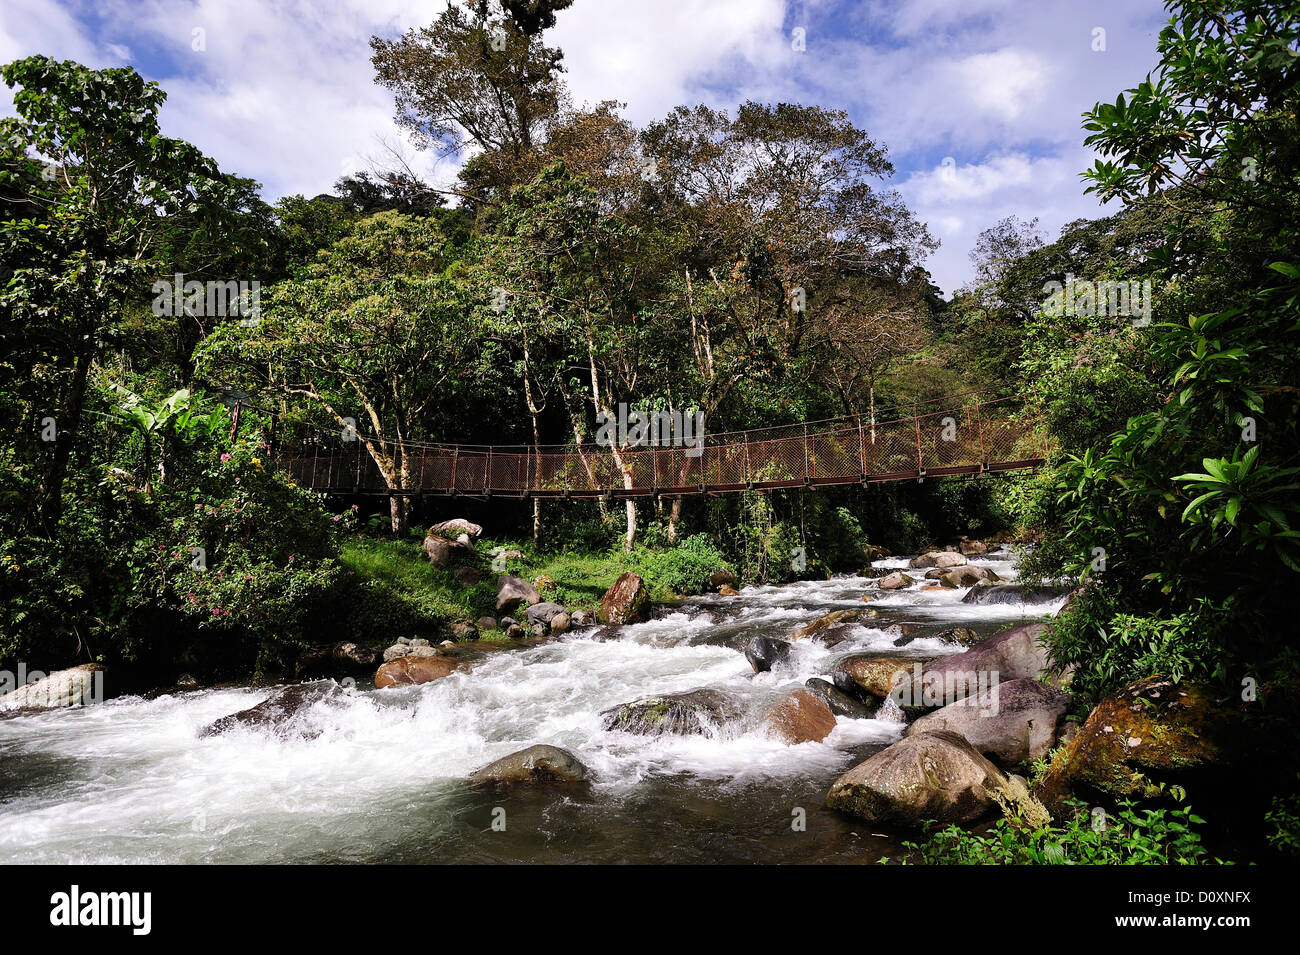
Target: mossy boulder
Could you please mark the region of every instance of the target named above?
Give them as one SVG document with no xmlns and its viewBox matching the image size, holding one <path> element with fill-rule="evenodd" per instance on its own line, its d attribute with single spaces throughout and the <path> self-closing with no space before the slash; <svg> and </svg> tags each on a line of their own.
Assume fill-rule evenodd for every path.
<svg viewBox="0 0 1300 955">
<path fill-rule="evenodd" d="M 1235 709 L 1220 701 L 1208 687 L 1190 682 L 1177 683 L 1171 678 L 1159 675 L 1140 679 L 1102 701 L 1066 745 L 1055 754 L 1035 793 L 1053 812 L 1059 811 L 1067 798 L 1158 799 L 1167 794 L 1164 785 L 1175 784 L 1194 789 L 1196 780 L 1223 769 L 1232 753 L 1240 749 L 1241 716 Z"/>
<path fill-rule="evenodd" d="M 866 654 L 859 654 L 843 658 L 834 665 L 833 677 L 842 674 L 846 676 L 863 691 L 873 697 L 883 699 L 889 696 L 901 682 L 909 678 L 913 668 L 919 661 L 898 656 L 882 656 Z M 843 677 L 835 679 L 835 684 L 842 687 Z"/>
<path fill-rule="evenodd" d="M 726 724 L 739 718 L 741 714 L 740 706 L 731 698 L 722 692 L 710 689 L 698 689 L 689 692 L 650 697 L 616 706 L 602 712 L 603 728 L 645 735 L 658 735 L 666 733 L 681 735 L 713 735 Z"/>
<path fill-rule="evenodd" d="M 580 783 L 588 777 L 588 769 L 569 750 L 549 745 L 535 745 L 501 758 L 477 770 L 468 777 L 470 785 L 501 787 L 524 784 L 553 783 Z"/>
</svg>

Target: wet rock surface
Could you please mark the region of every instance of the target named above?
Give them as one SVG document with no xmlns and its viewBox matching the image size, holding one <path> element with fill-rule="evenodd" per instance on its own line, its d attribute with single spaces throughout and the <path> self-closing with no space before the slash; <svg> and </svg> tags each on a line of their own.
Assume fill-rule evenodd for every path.
<svg viewBox="0 0 1300 955">
<path fill-rule="evenodd" d="M 723 692 L 711 689 L 697 689 L 689 692 L 650 697 L 613 707 L 601 713 L 602 723 L 605 729 L 648 735 L 671 733 L 680 735 L 695 734 L 714 734 L 728 723 L 741 718 L 742 709 L 737 701 Z"/>
</svg>

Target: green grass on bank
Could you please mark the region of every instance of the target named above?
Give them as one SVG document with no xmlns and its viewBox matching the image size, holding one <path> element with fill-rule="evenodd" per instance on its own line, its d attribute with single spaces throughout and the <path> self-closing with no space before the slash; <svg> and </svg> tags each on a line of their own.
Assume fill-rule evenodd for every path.
<svg viewBox="0 0 1300 955">
<path fill-rule="evenodd" d="M 361 535 L 347 539 L 341 546 L 341 563 L 357 576 L 358 597 L 351 609 L 353 638 L 373 644 L 390 643 L 400 636 L 446 637 L 447 626 L 456 621 L 473 622 L 483 615 L 497 617 L 495 580 L 501 572 L 532 581 L 544 576 L 555 583 L 541 595 L 572 610 L 595 610 L 605 592 L 623 572 L 633 571 L 643 578 L 655 603 L 705 591 L 710 573 L 728 565 L 720 552 L 701 534 L 668 548 L 638 548 L 628 555 L 620 551 L 537 553 L 529 543 L 509 540 L 478 540 L 473 553 L 447 568 L 432 567 L 424 553 L 419 531 L 404 539 Z M 466 588 L 455 575 L 456 568 L 467 565 L 479 571 L 480 583 Z M 524 555 L 507 557 L 501 571 L 502 555 L 512 551 Z"/>
</svg>

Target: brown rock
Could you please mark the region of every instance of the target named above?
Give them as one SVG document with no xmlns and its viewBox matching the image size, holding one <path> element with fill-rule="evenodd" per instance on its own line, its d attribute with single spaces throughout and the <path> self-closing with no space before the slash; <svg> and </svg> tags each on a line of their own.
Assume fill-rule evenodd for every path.
<svg viewBox="0 0 1300 955">
<path fill-rule="evenodd" d="M 878 580 L 877 587 L 882 590 L 893 590 L 907 587 L 916 582 L 913 579 L 900 571 L 895 571 Z"/>
<path fill-rule="evenodd" d="M 602 598 L 597 614 L 598 619 L 603 623 L 617 625 L 644 621 L 648 616 L 649 602 L 648 591 L 640 577 L 633 572 L 624 572 L 619 577 Z"/>
<path fill-rule="evenodd" d="M 853 655 L 842 659 L 835 664 L 835 671 L 847 674 L 857 686 L 873 696 L 883 699 L 888 696 L 900 682 L 907 679 L 917 661 L 896 656 Z"/>
<path fill-rule="evenodd" d="M 374 682 L 377 689 L 422 684 L 446 677 L 453 672 L 464 669 L 465 662 L 442 656 L 403 656 L 381 665 L 376 672 Z"/>
<path fill-rule="evenodd" d="M 797 689 L 787 695 L 766 715 L 765 725 L 769 733 L 791 745 L 806 742 L 822 742 L 836 726 L 835 716 L 823 698 L 806 689 Z"/>
</svg>

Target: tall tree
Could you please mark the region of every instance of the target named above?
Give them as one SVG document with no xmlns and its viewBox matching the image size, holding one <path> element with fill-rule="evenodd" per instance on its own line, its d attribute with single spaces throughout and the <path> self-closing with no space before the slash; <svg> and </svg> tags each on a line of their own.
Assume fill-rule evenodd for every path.
<svg viewBox="0 0 1300 955">
<path fill-rule="evenodd" d="M 16 319 L 0 329 L 0 369 L 49 384 L 48 390 L 27 396 L 26 414 L 52 419 L 55 433 L 40 493 L 38 514 L 51 530 L 62 516 L 64 479 L 82 424 L 90 368 L 117 333 L 125 312 L 147 301 L 156 272 L 179 261 L 198 269 L 230 256 L 229 236 L 245 227 L 241 212 L 261 207 L 252 182 L 222 174 L 215 162 L 188 143 L 161 135 L 157 116 L 166 94 L 130 68 L 95 70 L 40 55 L 7 64 L 0 73 L 14 95 L 15 116 L 0 121 L 0 202 L 11 216 L 0 225 L 0 267 L 6 278 L 0 302 Z M 26 423 L 28 434 L 43 430 L 35 419 Z M 46 369 L 44 376 L 30 375 L 33 369 Z"/>
<path fill-rule="evenodd" d="M 555 23 L 555 13 L 571 5 L 572 0 L 477 0 L 465 7 L 450 3 L 430 26 L 409 30 L 395 41 L 373 36 L 370 42 L 377 81 L 395 94 L 397 123 L 411 131 L 417 147 L 434 149 L 443 154 L 457 154 L 470 144 L 489 157 L 504 156 L 507 164 L 520 160 L 540 141 L 544 128 L 563 103 L 561 52 L 542 43 L 541 33 Z M 501 179 L 479 184 L 502 191 L 513 181 L 506 170 Z M 484 161 L 473 161 L 467 171 L 472 177 Z"/>
<path fill-rule="evenodd" d="M 256 386 L 298 402 L 325 419 L 346 440 L 359 441 L 383 477 L 389 491 L 392 532 L 406 532 L 411 481 L 410 441 L 428 435 L 426 414 L 437 399 L 444 399 L 480 355 L 468 285 L 458 277 L 446 240 L 435 221 L 385 211 L 358 223 L 353 232 L 325 251 L 302 274 L 274 288 L 258 324 L 250 327 L 232 325 L 218 330 L 201 348 L 206 373 L 238 371 Z"/>
</svg>

